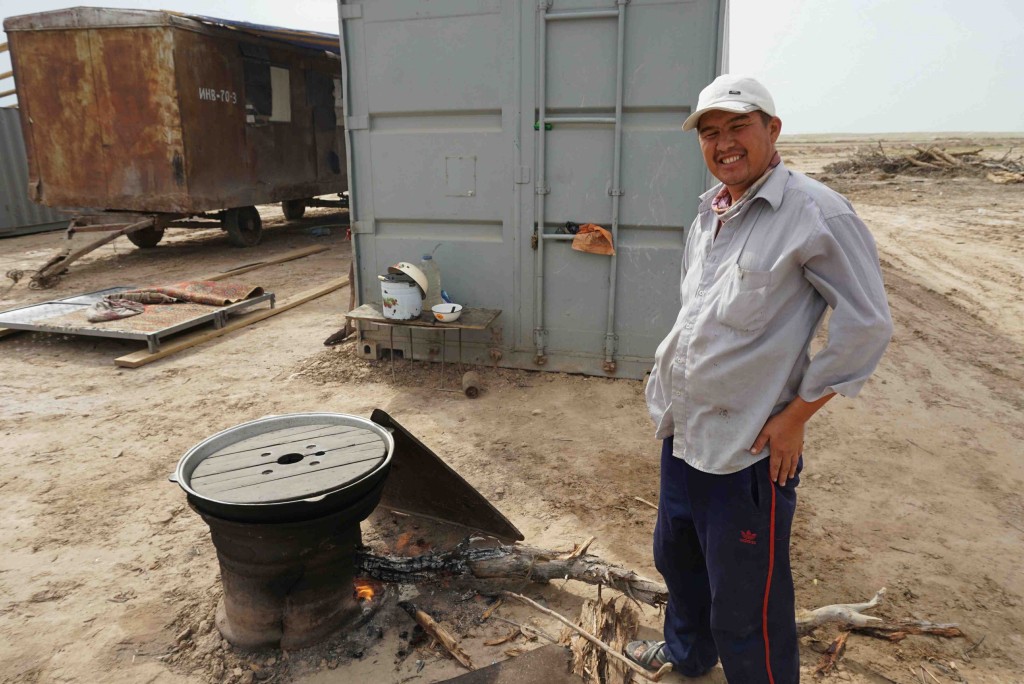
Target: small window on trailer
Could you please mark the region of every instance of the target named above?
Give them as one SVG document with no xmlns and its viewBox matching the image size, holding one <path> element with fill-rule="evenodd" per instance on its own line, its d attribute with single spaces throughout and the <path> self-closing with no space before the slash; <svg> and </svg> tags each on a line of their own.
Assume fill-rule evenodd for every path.
<svg viewBox="0 0 1024 684">
<path fill-rule="evenodd" d="M 243 49 L 243 64 L 245 88 L 246 119 L 249 124 L 264 124 L 270 122 L 291 122 L 291 100 L 290 73 L 287 68 L 270 65 L 264 51 L 256 51 L 254 46 L 245 46 L 249 49 Z"/>
<path fill-rule="evenodd" d="M 272 106 L 269 121 L 274 122 L 291 122 L 291 102 L 290 71 L 286 68 L 270 66 L 270 74 L 272 101 Z"/>
</svg>

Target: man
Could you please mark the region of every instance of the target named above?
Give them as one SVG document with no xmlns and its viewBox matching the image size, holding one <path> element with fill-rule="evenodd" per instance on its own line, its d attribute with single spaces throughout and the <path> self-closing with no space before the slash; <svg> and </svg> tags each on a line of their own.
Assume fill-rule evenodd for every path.
<svg viewBox="0 0 1024 684">
<path fill-rule="evenodd" d="M 720 184 L 702 196 L 699 213 L 687 236 L 682 265 L 681 310 L 671 331 L 659 347 L 646 394 L 657 437 L 663 439 L 659 511 L 654 540 L 654 559 L 669 588 L 663 641 L 632 642 L 626 654 L 652 670 L 669 661 L 685 676 L 700 676 L 721 660 L 728 681 L 734 684 L 790 684 L 800 681 L 789 539 L 801 467 L 805 422 L 836 394 L 854 397 L 875 368 L 891 336 L 892 326 L 873 239 L 846 199 L 821 184 L 786 168 L 774 147 L 782 127 L 770 93 L 755 79 L 725 74 L 705 88 L 682 130 L 696 129 L 704 160 Z M 809 348 L 827 307 L 831 309 L 827 345 L 811 358 Z"/>
</svg>

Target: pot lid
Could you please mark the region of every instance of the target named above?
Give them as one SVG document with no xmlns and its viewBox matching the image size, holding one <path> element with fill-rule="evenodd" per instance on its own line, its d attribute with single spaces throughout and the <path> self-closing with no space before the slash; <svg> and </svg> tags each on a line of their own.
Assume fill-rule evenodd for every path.
<svg viewBox="0 0 1024 684">
<path fill-rule="evenodd" d="M 291 416 L 273 416 L 241 425 L 218 434 L 194 447 L 180 460 L 178 472 L 178 482 L 200 498 L 230 504 L 269 504 L 308 499 L 343 489 L 372 475 L 390 459 L 393 443 L 387 433 L 365 419 L 341 414 L 295 414 Z"/>
<path fill-rule="evenodd" d="M 426 296 L 428 289 L 428 281 L 426 276 L 420 268 L 408 262 L 398 262 L 388 268 L 388 272 L 394 274 L 404 274 L 410 276 L 418 285 Z"/>
<path fill-rule="evenodd" d="M 388 273 L 377 276 L 382 282 L 395 283 L 407 283 L 414 286 L 416 284 L 412 277 L 404 273 Z"/>
</svg>

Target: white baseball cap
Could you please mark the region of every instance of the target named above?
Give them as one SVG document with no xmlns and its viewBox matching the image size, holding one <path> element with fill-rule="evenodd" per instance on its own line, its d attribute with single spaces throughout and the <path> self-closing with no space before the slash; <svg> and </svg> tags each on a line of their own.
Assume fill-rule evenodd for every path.
<svg viewBox="0 0 1024 684">
<path fill-rule="evenodd" d="M 701 116 L 711 110 L 723 110 L 732 112 L 743 113 L 761 110 L 773 117 L 776 115 L 774 102 L 768 90 L 758 81 L 751 77 L 727 74 L 718 77 L 700 92 L 697 109 L 683 122 L 682 131 L 690 130 L 696 127 Z"/>
</svg>

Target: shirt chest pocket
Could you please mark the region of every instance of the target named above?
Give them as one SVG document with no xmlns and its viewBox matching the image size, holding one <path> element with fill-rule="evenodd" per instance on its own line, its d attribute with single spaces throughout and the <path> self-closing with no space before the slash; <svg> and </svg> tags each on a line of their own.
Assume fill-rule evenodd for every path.
<svg viewBox="0 0 1024 684">
<path fill-rule="evenodd" d="M 716 309 L 717 318 L 723 324 L 738 331 L 753 332 L 760 330 L 767 323 L 767 312 L 768 298 L 772 275 L 771 271 L 755 271 L 743 269 L 736 265 L 728 276 Z"/>
</svg>

